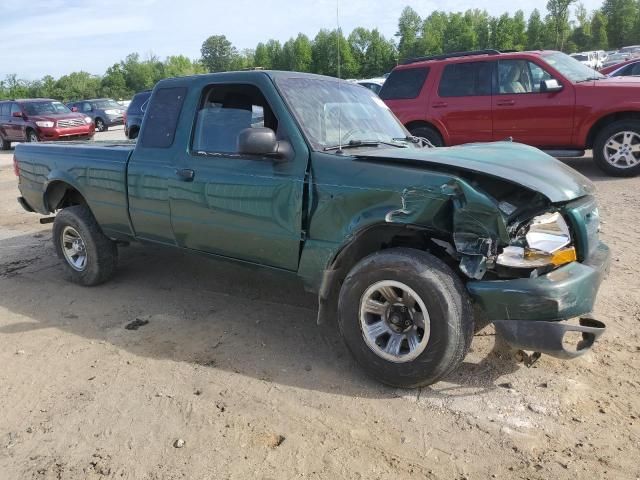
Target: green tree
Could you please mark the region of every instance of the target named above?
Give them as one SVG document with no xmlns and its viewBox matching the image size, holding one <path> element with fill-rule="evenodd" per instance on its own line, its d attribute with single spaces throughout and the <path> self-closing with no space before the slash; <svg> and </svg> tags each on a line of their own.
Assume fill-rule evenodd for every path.
<svg viewBox="0 0 640 480">
<path fill-rule="evenodd" d="M 214 35 L 207 38 L 203 43 L 201 49 L 202 63 L 209 72 L 213 72 L 228 71 L 230 68 L 234 59 L 238 54 L 237 50 L 227 38 L 223 35 Z"/>
<path fill-rule="evenodd" d="M 513 25 L 513 48 L 519 51 L 526 49 L 527 41 L 526 24 L 524 16 L 524 12 L 521 10 L 517 10 L 514 15 L 512 23 Z"/>
<path fill-rule="evenodd" d="M 604 0 L 602 11 L 606 19 L 606 29 L 608 39 L 610 46 L 619 48 L 636 42 L 636 24 L 638 16 L 638 4 L 636 0 Z"/>
<path fill-rule="evenodd" d="M 406 59 L 418 56 L 424 53 L 420 50 L 420 42 L 419 35 L 422 24 L 421 18 L 415 10 L 407 6 L 402 10 L 398 23 L 398 30 L 395 36 L 399 38 L 398 51 L 399 59 Z"/>
<path fill-rule="evenodd" d="M 608 39 L 606 18 L 601 10 L 596 10 L 593 14 L 591 20 L 591 26 L 592 48 L 597 49 L 603 49 L 605 50 L 609 48 L 609 43 Z"/>
<path fill-rule="evenodd" d="M 569 6 L 577 0 L 549 0 L 547 3 L 549 22 L 553 29 L 555 41 L 554 48 L 562 50 L 570 28 L 568 20 L 569 20 Z"/>
<path fill-rule="evenodd" d="M 451 52 L 473 50 L 477 43 L 476 33 L 470 20 L 461 13 L 451 13 L 448 17 L 443 37 L 442 49 L 446 52 Z"/>
<path fill-rule="evenodd" d="M 492 19 L 492 47 L 501 50 L 511 50 L 515 48 L 514 39 L 515 25 L 514 20 L 510 17 L 508 13 L 504 13 L 497 19 Z"/>
<path fill-rule="evenodd" d="M 194 61 L 183 55 L 168 56 L 164 63 L 164 74 L 168 77 L 188 76 L 202 73 L 206 73 L 206 70 L 200 62 Z"/>
<path fill-rule="evenodd" d="M 530 15 L 527 25 L 527 29 L 526 33 L 527 37 L 526 48 L 530 50 L 536 50 L 545 48 L 545 25 L 541 18 L 540 12 L 535 8 Z"/>
<path fill-rule="evenodd" d="M 474 48 L 483 49 L 487 49 L 490 45 L 490 18 L 486 10 L 473 9 L 475 10 L 467 10 L 465 13 L 466 22 L 470 22 L 475 33 L 476 43 Z"/>
<path fill-rule="evenodd" d="M 101 96 L 104 96 L 118 99 L 122 99 L 126 98 L 135 92 L 132 91 L 127 87 L 125 75 L 121 64 L 115 64 L 108 68 L 101 80 Z"/>
<path fill-rule="evenodd" d="M 330 30 L 322 29 L 316 36 L 312 45 L 312 71 L 316 73 L 344 78 L 356 77 L 358 68 L 353 58 L 350 46 L 342 34 L 336 30 Z M 338 44 L 340 53 L 340 75 L 338 75 Z"/>
<path fill-rule="evenodd" d="M 75 100 L 90 98 L 94 98 L 98 96 L 100 91 L 100 78 L 83 71 L 71 73 L 60 77 L 56 83 L 55 90 L 56 97 L 65 102 Z"/>
<path fill-rule="evenodd" d="M 422 46 L 421 50 L 422 54 L 429 55 L 443 53 L 444 49 L 444 37 L 448 22 L 448 17 L 446 13 L 438 11 L 435 11 L 425 19 L 422 29 L 422 38 L 421 42 Z"/>
<path fill-rule="evenodd" d="M 370 40 L 365 53 L 363 62 L 360 68 L 360 76 L 367 78 L 379 76 L 386 72 L 390 71 L 396 64 L 396 57 L 397 53 L 395 45 L 392 40 L 387 40 L 376 28 L 370 32 Z"/>
</svg>

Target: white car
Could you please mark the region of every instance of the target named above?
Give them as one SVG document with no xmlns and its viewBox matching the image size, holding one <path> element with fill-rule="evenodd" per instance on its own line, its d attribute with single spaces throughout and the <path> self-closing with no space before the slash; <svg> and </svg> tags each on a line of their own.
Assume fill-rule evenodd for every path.
<svg viewBox="0 0 640 480">
<path fill-rule="evenodd" d="M 595 70 L 602 68 L 602 60 L 601 56 L 599 52 L 593 51 L 587 52 L 582 52 L 571 54 L 570 56 L 575 59 L 579 61 L 585 65 Z"/>
</svg>

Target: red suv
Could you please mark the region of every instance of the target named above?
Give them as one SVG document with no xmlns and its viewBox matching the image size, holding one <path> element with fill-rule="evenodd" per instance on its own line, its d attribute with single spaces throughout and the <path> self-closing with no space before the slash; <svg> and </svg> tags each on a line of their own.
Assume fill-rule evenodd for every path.
<svg viewBox="0 0 640 480">
<path fill-rule="evenodd" d="M 538 147 L 557 157 L 583 156 L 585 149 L 592 148 L 594 161 L 604 171 L 615 176 L 631 176 L 640 173 L 640 78 L 630 77 L 608 78 L 558 51 L 504 52 L 484 50 L 473 52 L 455 53 L 409 60 L 394 69 L 381 90 L 380 96 L 413 135 L 426 138 L 436 146 L 448 146 L 471 142 L 485 142 L 509 139 Z"/>
<path fill-rule="evenodd" d="M 21 100 L 0 101 L 0 149 L 5 150 L 9 149 L 12 142 L 32 142 L 48 140 L 92 139 L 96 130 L 92 119 L 88 116 L 73 112 L 60 102 L 52 99 L 27 99 Z"/>
</svg>

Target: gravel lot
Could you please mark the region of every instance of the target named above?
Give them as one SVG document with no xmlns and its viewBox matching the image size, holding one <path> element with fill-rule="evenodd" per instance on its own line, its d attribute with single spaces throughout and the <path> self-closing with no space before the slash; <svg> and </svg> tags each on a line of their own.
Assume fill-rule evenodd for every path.
<svg viewBox="0 0 640 480">
<path fill-rule="evenodd" d="M 596 182 L 604 222 L 602 236 L 613 250 L 613 269 L 599 296 L 595 313 L 609 328 L 591 353 L 568 363 L 544 356 L 529 369 L 495 338 L 491 326 L 476 335 L 469 357 L 451 377 L 429 388 L 410 391 L 387 388 L 367 379 L 352 361 L 332 325 L 317 327 L 315 301 L 294 279 L 158 248 L 129 247 L 120 249 L 120 271 L 112 281 L 100 287 L 83 288 L 65 282 L 51 244 L 50 225 L 39 225 L 37 216 L 23 212 L 16 202 L 17 190 L 9 152 L 0 154 L 0 476 L 4 479 L 264 479 L 319 478 L 516 479 L 637 479 L 640 475 L 640 337 L 640 179 L 604 178 L 587 159 L 566 162 Z M 97 135 L 97 139 L 124 138 L 121 128 Z M 136 320 L 149 322 L 133 330 L 125 327 Z"/>
</svg>

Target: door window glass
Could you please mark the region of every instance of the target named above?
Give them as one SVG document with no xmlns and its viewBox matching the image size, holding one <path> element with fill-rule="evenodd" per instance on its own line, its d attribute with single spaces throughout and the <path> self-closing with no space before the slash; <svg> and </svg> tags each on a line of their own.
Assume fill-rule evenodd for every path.
<svg viewBox="0 0 640 480">
<path fill-rule="evenodd" d="M 465 63 L 448 64 L 445 68 L 441 78 L 438 92 L 440 97 L 482 96 L 491 94 L 491 70 L 492 62 L 469 62 Z"/>
<path fill-rule="evenodd" d="M 378 86 L 380 98 L 385 99 L 409 99 L 416 98 L 419 94 L 424 84 L 429 72 L 428 68 L 422 67 L 420 68 L 415 68 L 396 70 L 393 71 L 383 85 L 381 90 Z M 373 88 L 367 87 L 377 93 Z"/>
<path fill-rule="evenodd" d="M 498 78 L 499 94 L 506 94 L 536 93 L 541 91 L 541 82 L 545 80 L 551 79 L 551 75 L 536 64 L 525 60 L 507 60 L 498 62 Z"/>
<path fill-rule="evenodd" d="M 157 88 L 154 97 L 153 102 L 150 102 L 141 137 L 141 145 L 144 147 L 159 148 L 169 148 L 173 143 L 176 129 L 181 110 L 187 90 L 185 87 Z"/>
<path fill-rule="evenodd" d="M 9 116 L 10 114 L 10 105 L 7 101 L 7 103 L 1 103 L 0 106 L 0 116 Z"/>
<path fill-rule="evenodd" d="M 14 112 L 21 112 L 21 110 L 18 104 L 14 103 L 12 103 L 11 106 L 10 115 L 13 115 Z"/>
<path fill-rule="evenodd" d="M 85 112 L 90 112 L 92 109 L 91 104 L 86 102 L 85 101 L 82 105 L 82 111 Z"/>
<path fill-rule="evenodd" d="M 236 85 L 214 85 L 204 91 L 202 105 L 198 111 L 192 148 L 196 152 L 231 153 L 238 153 L 238 139 L 241 132 L 248 128 L 267 127 L 277 133 L 278 126 L 277 119 L 258 88 L 251 85 Z"/>
</svg>

